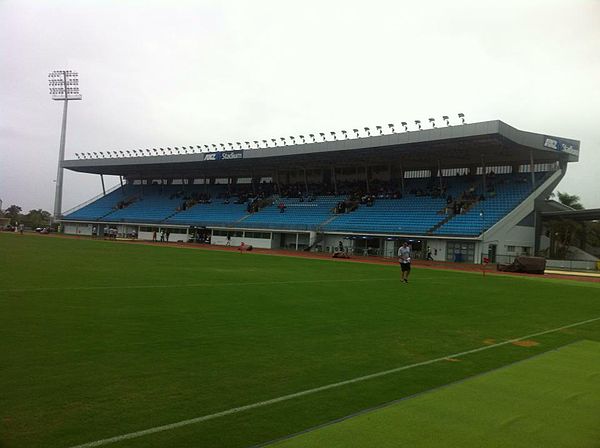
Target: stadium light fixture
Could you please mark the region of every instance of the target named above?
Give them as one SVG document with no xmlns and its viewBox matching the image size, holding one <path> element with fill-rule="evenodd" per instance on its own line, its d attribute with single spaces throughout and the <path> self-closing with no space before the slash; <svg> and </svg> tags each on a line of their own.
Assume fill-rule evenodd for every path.
<svg viewBox="0 0 600 448">
<path fill-rule="evenodd" d="M 101 150 L 99 153 L 102 158 L 104 158 L 104 154 Z"/>
<path fill-rule="evenodd" d="M 360 138 L 359 131 L 358 129 L 353 129 L 353 131 L 356 135 L 357 138 Z"/>
<path fill-rule="evenodd" d="M 389 123 L 388 125 L 388 129 L 389 127 L 391 131 L 393 133 L 395 133 L 395 125 L 393 123 Z"/>
<path fill-rule="evenodd" d="M 432 128 L 436 128 L 435 118 L 430 118 L 428 119 L 431 124 L 432 124 Z"/>
<path fill-rule="evenodd" d="M 221 151 L 225 151 L 225 145 L 223 143 L 219 143 L 220 147 L 221 147 Z"/>
<path fill-rule="evenodd" d="M 401 122 L 401 126 L 403 126 L 405 132 L 408 132 L 408 127 L 407 122 L 403 122 L 405 121 Z"/>
<path fill-rule="evenodd" d="M 289 136 L 290 140 L 291 140 L 293 145 L 296 145 L 295 137 L 293 136 Z"/>
<path fill-rule="evenodd" d="M 273 143 L 276 148 L 278 146 L 277 141 L 275 138 L 272 138 L 271 140 Z"/>
<path fill-rule="evenodd" d="M 253 141 L 253 142 L 256 146 L 256 147 L 258 150 L 260 146 L 258 141 Z"/>
<path fill-rule="evenodd" d="M 445 115 L 442 118 L 445 122 L 447 126 L 450 126 L 449 117 Z"/>
<path fill-rule="evenodd" d="M 79 91 L 78 73 L 70 70 L 56 70 L 48 73 L 49 92 L 53 100 L 64 101 L 59 149 L 54 206 L 54 218 L 57 219 L 61 217 L 62 205 L 63 175 L 63 169 L 65 149 L 68 102 L 72 100 L 81 100 L 82 97 Z"/>
<path fill-rule="evenodd" d="M 348 139 L 347 132 L 346 130 L 341 130 L 342 135 L 343 133 L 344 139 Z"/>
<path fill-rule="evenodd" d="M 79 153 L 75 153 L 75 155 L 79 160 Z"/>
<path fill-rule="evenodd" d="M 130 157 L 131 157 L 131 151 L 127 150 L 126 149 L 127 156 Z"/>
<path fill-rule="evenodd" d="M 324 143 L 326 140 L 325 133 L 320 132 L 319 134 L 323 139 Z"/>
<path fill-rule="evenodd" d="M 380 135 L 384 135 L 383 134 L 382 126 L 377 125 L 376 128 L 379 132 Z"/>
<path fill-rule="evenodd" d="M 458 113 L 458 116 L 461 120 L 462 124 L 466 124 L 464 113 Z"/>
<path fill-rule="evenodd" d="M 333 131 L 330 132 L 330 133 L 335 141 L 336 139 L 337 141 L 337 137 L 335 132 Z"/>
<path fill-rule="evenodd" d="M 302 143 L 306 143 L 304 135 L 300 135 L 298 136 L 302 139 Z"/>
<path fill-rule="evenodd" d="M 419 128 L 417 129 L 422 130 L 421 123 L 421 121 L 419 120 L 415 120 L 415 125 Z"/>
<path fill-rule="evenodd" d="M 119 151 L 119 152 L 122 158 L 123 156 L 124 158 L 124 154 L 123 151 Z"/>
<path fill-rule="evenodd" d="M 230 142 L 229 142 L 226 144 L 230 147 L 230 151 L 231 150 L 235 149 L 233 148 L 233 144 Z"/>
<path fill-rule="evenodd" d="M 264 147 L 269 147 L 268 145 L 268 141 L 266 140 L 262 140 L 262 143 L 266 146 Z"/>
<path fill-rule="evenodd" d="M 369 136 L 371 136 L 370 132 L 370 128 L 366 127 L 364 127 L 364 131 L 368 133 L 366 134 Z"/>
<path fill-rule="evenodd" d="M 309 134 L 309 137 L 311 137 L 314 143 L 315 141 L 316 143 L 316 139 L 314 134 Z"/>
<path fill-rule="evenodd" d="M 286 146 L 287 144 L 287 143 L 284 137 L 280 137 L 280 139 L 282 142 L 283 146 Z"/>
<path fill-rule="evenodd" d="M 94 157 L 97 158 L 98 158 L 98 154 L 95 152 L 93 152 Z"/>
</svg>

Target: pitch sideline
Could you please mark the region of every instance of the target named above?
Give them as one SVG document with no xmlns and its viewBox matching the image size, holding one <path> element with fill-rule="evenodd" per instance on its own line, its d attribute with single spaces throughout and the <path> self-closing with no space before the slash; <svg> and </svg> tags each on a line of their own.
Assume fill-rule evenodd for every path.
<svg viewBox="0 0 600 448">
<path fill-rule="evenodd" d="M 451 358 L 456 358 L 506 345 L 523 340 L 547 334 L 582 325 L 600 320 L 600 316 L 551 329 L 511 339 L 498 343 L 440 357 L 426 361 L 403 366 L 334 383 L 286 395 L 263 401 L 241 406 L 218 412 L 169 424 L 154 427 L 78 445 L 73 446 L 69 448 L 93 448 L 119 442 L 198 423 L 270 405 L 319 392 L 344 386 L 388 375 L 417 367 L 433 364 Z"/>
</svg>

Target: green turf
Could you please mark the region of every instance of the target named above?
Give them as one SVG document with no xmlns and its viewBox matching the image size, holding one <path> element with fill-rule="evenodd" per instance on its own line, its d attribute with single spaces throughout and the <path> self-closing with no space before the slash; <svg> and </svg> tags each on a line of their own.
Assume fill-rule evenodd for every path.
<svg viewBox="0 0 600 448">
<path fill-rule="evenodd" d="M 382 409 L 367 413 L 273 444 L 272 448 L 329 447 L 374 447 L 384 448 L 399 447 L 426 448 L 430 447 L 497 448 L 507 447 L 518 448 L 542 447 L 546 448 L 597 447 L 600 440 L 600 342 L 582 341 L 496 371 L 405 400 Z"/>
<path fill-rule="evenodd" d="M 409 285 L 400 284 L 398 267 L 344 262 L 92 241 L 0 234 L 0 354 L 0 447 L 66 447 L 209 414 L 356 377 L 484 346 L 487 339 L 500 341 L 600 316 L 600 289 L 598 284 L 569 282 L 415 269 Z M 600 321 L 537 337 L 539 345 L 532 347 L 503 346 L 462 357 L 460 362 L 440 362 L 112 445 L 116 447 L 205 446 L 244 447 L 272 440 L 368 408 L 502 366 L 580 339 L 600 340 Z"/>
</svg>

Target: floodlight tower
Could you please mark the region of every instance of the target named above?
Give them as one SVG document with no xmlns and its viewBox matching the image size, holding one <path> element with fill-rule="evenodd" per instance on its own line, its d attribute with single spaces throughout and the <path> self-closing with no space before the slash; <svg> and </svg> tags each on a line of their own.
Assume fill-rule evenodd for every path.
<svg viewBox="0 0 600 448">
<path fill-rule="evenodd" d="M 68 102 L 71 100 L 81 100 L 83 96 L 79 93 L 78 78 L 78 73 L 70 70 L 57 70 L 48 74 L 49 90 L 53 100 L 64 101 L 62 122 L 59 152 L 54 205 L 54 219 L 61 218 L 63 179 L 63 167 L 65 147 Z"/>
</svg>

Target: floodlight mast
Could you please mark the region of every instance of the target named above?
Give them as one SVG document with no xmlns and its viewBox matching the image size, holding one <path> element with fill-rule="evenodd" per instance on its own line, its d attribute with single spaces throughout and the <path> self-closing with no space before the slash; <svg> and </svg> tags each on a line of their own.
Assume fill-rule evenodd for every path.
<svg viewBox="0 0 600 448">
<path fill-rule="evenodd" d="M 65 146 L 68 103 L 71 100 L 81 100 L 82 98 L 79 92 L 78 79 L 78 73 L 70 70 L 59 70 L 51 72 L 48 76 L 49 82 L 49 92 L 52 96 L 52 100 L 64 101 L 59 152 L 54 207 L 54 219 L 58 219 L 61 217 L 62 203 L 63 177 L 63 169 Z"/>
</svg>

